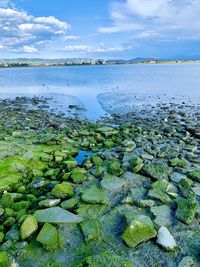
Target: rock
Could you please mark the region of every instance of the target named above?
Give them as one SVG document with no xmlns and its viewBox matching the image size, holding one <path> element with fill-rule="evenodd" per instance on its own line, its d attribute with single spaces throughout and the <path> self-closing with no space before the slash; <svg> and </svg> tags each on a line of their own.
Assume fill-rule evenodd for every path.
<svg viewBox="0 0 200 267">
<path fill-rule="evenodd" d="M 128 246 L 133 248 L 134 247 L 138 245 L 139 243 L 144 242 L 156 236 L 157 233 L 154 227 L 153 223 L 149 217 L 143 215 L 139 215 L 134 217 L 131 222 L 127 227 L 125 231 L 122 236 L 122 238 L 127 245 Z"/>
<path fill-rule="evenodd" d="M 69 210 L 74 208 L 79 202 L 79 199 L 75 197 L 72 198 L 64 201 L 59 205 L 64 209 Z"/>
<path fill-rule="evenodd" d="M 43 223 L 47 222 L 52 223 L 80 223 L 82 220 L 83 219 L 78 216 L 59 207 L 53 207 L 51 208 L 50 208 L 42 210 L 37 210 L 34 214 L 34 216 L 38 222 L 43 222 Z"/>
<path fill-rule="evenodd" d="M 184 168 L 188 166 L 188 161 L 184 160 L 185 159 L 174 158 L 169 161 L 169 162 L 172 167 L 180 167 Z"/>
<path fill-rule="evenodd" d="M 24 221 L 21 226 L 20 231 L 21 236 L 22 240 L 26 239 L 27 238 L 35 232 L 37 231 L 38 227 L 37 221 L 36 221 L 35 217 L 34 217 L 31 215 L 29 215 Z"/>
<path fill-rule="evenodd" d="M 198 208 L 198 205 L 195 199 L 189 199 L 179 198 L 177 201 L 177 207 L 178 205 L 176 212 L 176 218 L 185 223 L 188 224 L 192 223 L 193 221 Z"/>
<path fill-rule="evenodd" d="M 151 207 L 151 211 L 155 217 L 154 223 L 159 227 L 164 226 L 169 226 L 171 224 L 172 220 L 172 214 L 171 214 L 172 212 L 169 206 L 165 205 L 161 205 L 163 206 L 159 206 Z"/>
<path fill-rule="evenodd" d="M 0 252 L 0 266 L 5 267 L 10 267 L 11 266 L 7 252 Z"/>
<path fill-rule="evenodd" d="M 168 166 L 166 164 L 162 163 L 152 163 L 148 162 L 150 163 L 145 164 L 142 170 L 143 173 L 148 176 L 155 180 L 159 180 L 163 179 L 168 180 L 169 174 L 170 174 L 170 170 Z"/>
<path fill-rule="evenodd" d="M 91 187 L 87 188 L 82 191 L 82 197 L 81 195 L 82 200 L 86 203 L 97 204 L 107 204 L 108 200 L 108 199 L 105 192 L 101 189 L 96 186 L 97 185 L 92 185 Z"/>
<path fill-rule="evenodd" d="M 179 183 L 179 188 L 183 196 L 183 197 L 187 198 L 191 198 L 191 199 L 195 197 L 195 194 L 191 187 L 192 183 L 189 179 L 181 179 Z"/>
<path fill-rule="evenodd" d="M 191 177 L 191 179 L 196 181 L 199 182 L 200 182 L 200 170 L 196 170 L 192 171 L 187 174 L 190 179 Z"/>
<path fill-rule="evenodd" d="M 99 224 L 97 220 L 89 220 L 87 221 L 86 221 L 80 224 L 82 232 L 83 232 L 86 242 L 90 242 L 90 241 L 98 239 L 100 235 L 100 229 Z"/>
<path fill-rule="evenodd" d="M 119 162 L 115 160 L 114 162 L 113 160 L 113 162 L 109 164 L 108 170 L 109 174 L 117 176 L 120 176 L 123 172 L 121 168 L 120 162 Z"/>
<path fill-rule="evenodd" d="M 46 199 L 42 201 L 41 201 L 38 203 L 40 208 L 41 206 L 42 208 L 47 207 L 52 207 L 57 206 L 60 202 L 62 200 L 58 199 Z"/>
<path fill-rule="evenodd" d="M 185 256 L 185 258 L 184 256 L 180 262 L 179 261 L 178 267 L 193 267 L 195 262 L 193 258 L 190 256 Z"/>
<path fill-rule="evenodd" d="M 96 155 L 92 155 L 94 156 L 91 156 L 92 164 L 93 162 L 94 166 L 101 166 L 102 164 L 102 159 Z"/>
<path fill-rule="evenodd" d="M 74 169 L 71 173 L 71 179 L 72 179 L 74 183 L 82 183 L 87 180 L 87 176 L 85 175 L 86 171 L 85 169 L 77 168 L 78 169 Z"/>
<path fill-rule="evenodd" d="M 64 182 L 60 184 L 57 184 L 52 191 L 52 195 L 58 198 L 59 198 L 63 199 L 72 197 L 74 195 L 74 191 L 73 187 L 70 183 Z"/>
<path fill-rule="evenodd" d="M 43 245 L 45 249 L 50 250 L 55 250 L 57 247 L 58 240 L 58 236 L 57 229 L 55 227 L 48 223 L 45 223 L 42 228 L 39 234 L 38 235 L 36 240 Z"/>
<path fill-rule="evenodd" d="M 143 199 L 145 195 L 147 190 L 142 186 L 137 186 L 139 187 L 133 188 L 132 187 L 131 192 L 133 204 L 138 205 L 136 206 L 140 206 L 141 200 L 143 200 Z"/>
<path fill-rule="evenodd" d="M 174 250 L 177 246 L 175 241 L 173 237 L 166 227 L 164 226 L 163 226 L 158 230 L 157 239 L 157 243 L 162 246 L 165 250 L 169 251 Z"/>
<path fill-rule="evenodd" d="M 3 232 L 0 232 L 0 244 L 3 243 L 5 235 Z"/>
<path fill-rule="evenodd" d="M 125 184 L 126 182 L 123 178 L 119 178 L 119 177 L 107 174 L 103 177 L 103 178 L 101 182 L 101 186 L 109 191 L 113 192 L 117 192 L 122 189 L 122 188 Z"/>
</svg>

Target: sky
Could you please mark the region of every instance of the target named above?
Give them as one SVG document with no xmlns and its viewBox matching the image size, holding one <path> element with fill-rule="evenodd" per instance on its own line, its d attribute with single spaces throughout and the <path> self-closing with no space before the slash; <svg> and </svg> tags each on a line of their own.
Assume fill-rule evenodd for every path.
<svg viewBox="0 0 200 267">
<path fill-rule="evenodd" d="M 171 59 L 178 58 L 183 59 L 200 58 L 200 0 L 0 0 L 0 58 L 84 58 L 101 58 L 130 59 L 138 57 L 145 57 Z"/>
</svg>

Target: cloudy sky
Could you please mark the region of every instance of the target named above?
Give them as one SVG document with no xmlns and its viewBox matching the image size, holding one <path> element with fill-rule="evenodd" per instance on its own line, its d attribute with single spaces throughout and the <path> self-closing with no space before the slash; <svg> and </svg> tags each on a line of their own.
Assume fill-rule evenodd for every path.
<svg viewBox="0 0 200 267">
<path fill-rule="evenodd" d="M 25 57 L 36 57 L 51 58 L 66 57 L 119 58 L 151 57 L 164 58 L 191 58 L 200 56 L 200 0 L 10 0 L 0 0 L 0 58 Z"/>
</svg>

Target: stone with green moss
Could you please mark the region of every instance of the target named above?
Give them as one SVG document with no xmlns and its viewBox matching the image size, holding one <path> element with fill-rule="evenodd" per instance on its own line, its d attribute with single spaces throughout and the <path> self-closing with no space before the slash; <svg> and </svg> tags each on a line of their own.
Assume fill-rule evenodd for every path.
<svg viewBox="0 0 200 267">
<path fill-rule="evenodd" d="M 101 189 L 95 185 L 93 185 L 88 188 L 84 189 L 82 192 L 81 198 L 85 203 L 98 204 L 107 204 L 108 200 L 108 199 L 105 192 Z"/>
<path fill-rule="evenodd" d="M 62 202 L 60 205 L 63 209 L 70 210 L 74 208 L 79 202 L 79 199 L 75 197 L 71 198 Z"/>
<path fill-rule="evenodd" d="M 178 185 L 181 192 L 183 196 L 183 197 L 192 199 L 193 198 L 195 197 L 195 193 L 192 189 L 192 184 L 191 180 L 187 179 L 181 179 Z"/>
<path fill-rule="evenodd" d="M 123 172 L 121 168 L 121 165 L 119 161 L 116 160 L 114 161 L 109 164 L 108 171 L 109 173 L 116 176 L 120 176 Z"/>
<path fill-rule="evenodd" d="M 58 242 L 58 233 L 56 227 L 55 227 L 49 223 L 45 223 L 43 226 L 36 239 L 38 242 L 42 244 L 45 249 L 50 250 L 55 250 L 57 248 Z"/>
<path fill-rule="evenodd" d="M 3 232 L 0 232 L 0 244 L 3 243 L 5 235 Z"/>
<path fill-rule="evenodd" d="M 142 170 L 144 174 L 150 177 L 155 180 L 159 180 L 164 179 L 168 180 L 169 174 L 170 174 L 170 170 L 167 164 L 161 163 L 152 163 L 150 162 L 145 164 Z"/>
<path fill-rule="evenodd" d="M 139 244 L 140 243 L 145 242 L 151 239 L 156 236 L 157 233 L 154 227 L 153 223 L 149 217 L 144 215 L 139 215 L 133 217 L 130 224 L 127 227 L 125 231 L 122 236 L 122 238 L 127 245 L 129 247 L 133 248 Z"/>
<path fill-rule="evenodd" d="M 196 200 L 194 199 L 188 199 L 180 198 L 177 200 L 177 204 L 176 217 L 177 219 L 185 223 L 185 224 L 189 224 L 193 222 L 194 218 L 198 208 L 198 204 Z"/>
<path fill-rule="evenodd" d="M 183 159 L 175 158 L 174 158 L 169 161 L 169 162 L 172 167 L 180 167 L 184 168 L 188 166 L 188 161 Z"/>
<path fill-rule="evenodd" d="M 200 170 L 195 170 L 193 171 L 192 171 L 188 173 L 188 177 L 195 181 L 200 182 Z"/>
<path fill-rule="evenodd" d="M 93 219 L 92 221 L 92 219 L 90 220 L 84 221 L 84 222 L 80 224 L 82 232 L 83 232 L 85 239 L 86 242 L 91 242 L 89 241 L 97 240 L 100 236 L 100 227 L 98 221 Z"/>
<path fill-rule="evenodd" d="M 11 265 L 7 252 L 0 252 L 0 266 L 5 267 L 10 267 Z"/>
<path fill-rule="evenodd" d="M 30 201 L 22 201 L 14 203 L 13 208 L 15 211 L 19 211 L 23 209 L 27 209 L 26 210 L 30 207 L 31 204 Z"/>
<path fill-rule="evenodd" d="M 38 224 L 36 218 L 31 215 L 29 215 L 24 221 L 21 226 L 20 231 L 21 236 L 22 240 L 24 240 L 28 238 L 30 236 L 35 232 L 36 232 L 38 228 Z"/>
<path fill-rule="evenodd" d="M 73 187 L 70 183 L 64 182 L 60 184 L 58 184 L 54 187 L 52 191 L 52 195 L 56 197 L 56 198 L 60 198 L 63 199 L 72 197 L 74 195 L 74 191 Z"/>
<path fill-rule="evenodd" d="M 94 166 L 101 166 L 102 164 L 102 160 L 99 156 L 95 155 L 93 155 L 92 157 L 91 155 L 92 164 L 93 162 Z"/>
<path fill-rule="evenodd" d="M 76 168 L 78 169 L 74 169 L 71 173 L 71 178 L 74 183 L 82 183 L 87 180 L 87 177 L 85 173 L 86 173 L 86 170 L 82 168 Z"/>
<path fill-rule="evenodd" d="M 7 193 L 3 194 L 3 195 L 0 200 L 0 205 L 5 208 L 12 208 L 14 203 L 13 200 L 12 194 L 8 193 Z"/>
</svg>

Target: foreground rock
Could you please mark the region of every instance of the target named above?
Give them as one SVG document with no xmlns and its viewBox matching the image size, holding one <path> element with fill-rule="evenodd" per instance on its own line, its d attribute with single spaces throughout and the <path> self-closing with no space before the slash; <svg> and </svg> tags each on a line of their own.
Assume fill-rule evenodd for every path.
<svg viewBox="0 0 200 267">
<path fill-rule="evenodd" d="M 177 246 L 175 241 L 173 237 L 170 233 L 168 229 L 167 228 L 163 226 L 164 227 L 162 227 L 158 230 L 157 239 L 157 243 L 163 247 L 165 249 L 169 251 L 171 251 L 175 249 L 176 249 Z"/>
<path fill-rule="evenodd" d="M 46 223 L 44 222 L 53 223 L 79 223 L 83 220 L 80 217 L 59 207 L 52 207 L 52 208 L 41 210 L 36 211 L 34 214 L 34 216 L 38 222 L 41 222 Z"/>
</svg>

